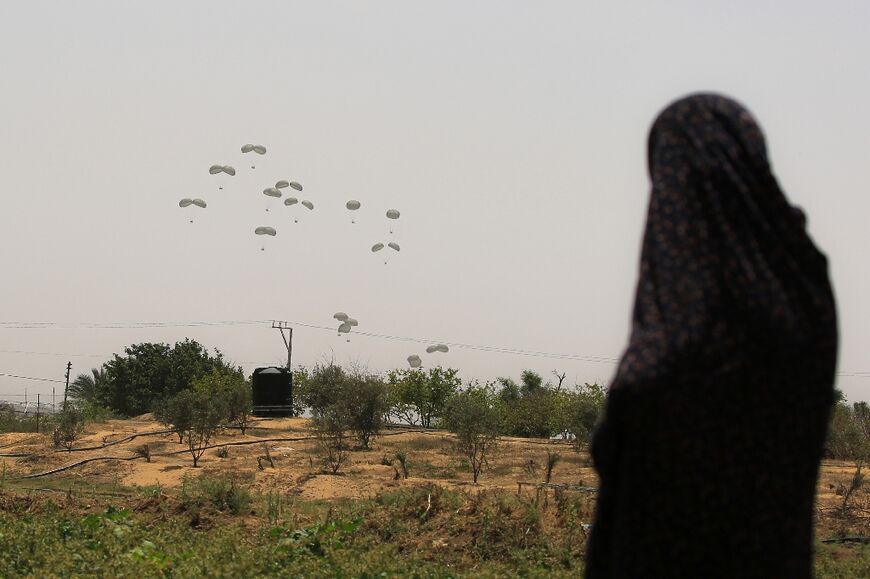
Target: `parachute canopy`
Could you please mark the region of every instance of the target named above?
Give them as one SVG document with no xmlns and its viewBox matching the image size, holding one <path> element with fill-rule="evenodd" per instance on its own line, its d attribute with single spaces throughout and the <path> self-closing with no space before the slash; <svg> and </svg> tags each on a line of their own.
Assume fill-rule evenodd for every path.
<svg viewBox="0 0 870 579">
<path fill-rule="evenodd" d="M 205 201 L 199 198 L 196 198 L 192 200 L 192 204 L 198 207 L 202 208 L 206 208 L 207 205 Z"/>
<path fill-rule="evenodd" d="M 277 188 L 275 187 L 271 187 L 263 190 L 263 194 L 271 197 L 275 197 L 280 198 L 282 195 L 281 191 Z"/>
<path fill-rule="evenodd" d="M 244 153 L 248 153 L 254 150 L 254 145 L 249 143 L 250 144 L 246 144 L 241 147 L 241 152 Z"/>
<path fill-rule="evenodd" d="M 290 206 L 294 205 L 294 204 L 298 203 L 298 199 L 294 197 L 288 197 L 284 202 L 285 205 Z"/>
<path fill-rule="evenodd" d="M 346 203 L 347 210 L 358 210 L 361 206 L 360 202 L 356 200 L 351 200 Z"/>
<path fill-rule="evenodd" d="M 346 322 L 341 324 L 338 328 L 338 332 L 341 333 L 349 333 L 351 330 L 351 325 L 350 325 Z"/>
<path fill-rule="evenodd" d="M 357 326 L 359 325 L 357 320 L 352 318 L 347 318 L 344 323 L 346 323 L 353 327 Z"/>
<path fill-rule="evenodd" d="M 408 357 L 407 360 L 409 364 L 412 368 L 418 368 L 422 365 L 422 361 L 420 357 L 415 354 Z"/>
<path fill-rule="evenodd" d="M 290 187 L 298 191 L 302 191 L 303 189 L 302 185 L 297 182 L 293 181 L 289 183 Z"/>
<path fill-rule="evenodd" d="M 217 174 L 222 172 L 231 175 L 229 176 L 234 176 L 236 173 L 235 169 L 231 166 L 212 165 L 209 169 L 209 173 L 213 175 Z"/>
<path fill-rule="evenodd" d="M 376 243 L 376 244 L 372 246 L 371 251 L 373 252 L 377 252 L 383 249 L 385 244 L 381 243 Z"/>
<path fill-rule="evenodd" d="M 343 322 L 347 321 L 349 317 L 347 313 L 341 312 L 336 312 L 333 317 L 337 320 Z"/>
<path fill-rule="evenodd" d="M 190 206 L 193 202 L 193 200 L 189 198 L 184 198 L 179 202 L 179 206 L 183 208 Z"/>
<path fill-rule="evenodd" d="M 264 146 L 260 145 L 254 145 L 252 148 L 253 152 L 262 155 L 266 153 L 266 149 Z"/>
<path fill-rule="evenodd" d="M 397 219 L 401 216 L 399 211 L 394 209 L 391 209 L 386 212 L 386 217 L 390 219 Z"/>
<path fill-rule="evenodd" d="M 275 228 L 267 226 L 263 226 L 255 228 L 255 234 L 260 235 L 266 235 L 275 236 L 277 233 Z"/>
<path fill-rule="evenodd" d="M 308 200 L 305 200 L 301 202 L 301 204 L 310 210 L 314 210 L 314 206 L 312 202 Z"/>
<path fill-rule="evenodd" d="M 426 348 L 426 352 L 429 353 L 440 352 L 445 353 L 449 351 L 448 345 L 443 344 L 436 345 L 432 345 Z"/>
<path fill-rule="evenodd" d="M 397 243 L 393 242 L 388 243 L 388 246 L 396 251 L 400 251 L 400 247 Z"/>
<path fill-rule="evenodd" d="M 276 182 L 275 187 L 279 189 L 288 187 L 289 186 L 289 182 L 285 180 L 280 180 Z"/>
</svg>

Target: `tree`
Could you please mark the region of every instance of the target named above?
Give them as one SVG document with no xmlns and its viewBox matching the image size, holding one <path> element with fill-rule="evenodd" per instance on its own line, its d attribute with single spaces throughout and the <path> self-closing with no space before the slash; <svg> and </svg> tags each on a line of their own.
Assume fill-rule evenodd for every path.
<svg viewBox="0 0 870 579">
<path fill-rule="evenodd" d="M 209 373 L 193 381 L 193 390 L 205 393 L 211 397 L 214 404 L 219 406 L 218 411 L 222 414 L 222 419 L 225 423 L 239 427 L 243 436 L 250 422 L 252 407 L 252 389 L 240 371 L 217 367 Z"/>
<path fill-rule="evenodd" d="M 85 423 L 84 415 L 82 411 L 74 405 L 69 405 L 56 415 L 53 433 L 53 442 L 56 447 L 64 447 L 70 452 L 75 442 L 81 435 L 84 431 Z"/>
<path fill-rule="evenodd" d="M 162 423 L 174 429 L 179 438 L 179 444 L 183 444 L 186 435 L 193 421 L 193 409 L 194 399 L 191 395 L 191 390 L 185 390 L 163 401 L 156 409 L 156 413 Z"/>
<path fill-rule="evenodd" d="M 303 398 L 302 403 L 312 411 L 312 415 L 317 418 L 342 398 L 347 375 L 342 367 L 333 363 L 316 365 L 307 379 L 305 390 L 302 394 Z"/>
<path fill-rule="evenodd" d="M 96 404 L 101 391 L 105 390 L 106 378 L 106 371 L 104 367 L 91 369 L 91 374 L 80 374 L 70 383 L 68 391 L 69 398 L 80 403 Z"/>
<path fill-rule="evenodd" d="M 452 396 L 447 405 L 444 418 L 445 425 L 457 438 L 457 449 L 469 462 L 472 471 L 473 483 L 477 483 L 479 475 L 483 471 L 497 446 L 499 438 L 500 414 L 498 408 L 499 401 L 491 388 L 473 384 L 467 389 Z"/>
<path fill-rule="evenodd" d="M 382 379 L 376 376 L 358 374 L 348 378 L 344 384 L 343 395 L 338 403 L 346 406 L 346 413 L 349 429 L 355 434 L 363 448 L 368 449 L 370 441 L 373 437 L 379 434 L 385 424 L 384 416 L 388 408 L 386 387 Z"/>
<path fill-rule="evenodd" d="M 521 383 L 520 390 L 522 396 L 531 396 L 540 392 L 546 388 L 543 383 L 543 378 L 537 373 L 528 369 L 521 372 Z"/>
<path fill-rule="evenodd" d="M 109 408 L 123 416 L 132 416 L 146 412 L 151 409 L 157 400 L 168 398 L 181 391 L 190 388 L 193 380 L 209 373 L 216 367 L 231 371 L 238 370 L 229 365 L 217 349 L 213 355 L 195 340 L 186 339 L 172 346 L 162 343 L 142 343 L 126 347 L 124 356 L 117 355 L 104 365 L 105 381 L 97 390 L 97 401 L 99 405 Z"/>
<path fill-rule="evenodd" d="M 348 432 L 350 420 L 346 413 L 347 406 L 343 404 L 333 404 L 323 409 L 312 421 L 318 446 L 321 452 L 325 468 L 332 474 L 336 474 L 349 460 Z"/>
<path fill-rule="evenodd" d="M 403 369 L 390 372 L 388 378 L 389 384 L 393 392 L 391 398 L 397 409 L 393 413 L 398 417 L 412 413 L 418 418 L 422 426 L 428 428 L 443 414 L 448 400 L 458 391 L 461 381 L 458 376 L 458 371 L 452 368 L 444 369 L 439 366 L 427 370 L 419 369 Z"/>
<path fill-rule="evenodd" d="M 181 428 L 181 438 L 185 441 L 193 459 L 193 465 L 197 468 L 199 460 L 204 453 L 219 428 L 224 417 L 222 404 L 207 392 L 200 390 L 185 390 L 175 395 L 169 402 L 170 407 L 177 413 L 182 422 L 186 422 Z"/>
</svg>

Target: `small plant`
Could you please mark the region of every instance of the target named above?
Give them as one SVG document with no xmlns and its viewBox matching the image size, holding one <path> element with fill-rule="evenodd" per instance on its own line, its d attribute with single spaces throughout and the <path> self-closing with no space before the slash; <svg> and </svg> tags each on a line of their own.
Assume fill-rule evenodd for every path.
<svg viewBox="0 0 870 579">
<path fill-rule="evenodd" d="M 267 519 L 270 525 L 277 525 L 279 519 L 282 513 L 282 499 L 280 494 L 274 493 L 270 490 L 265 498 L 266 502 L 266 507 Z"/>
<path fill-rule="evenodd" d="M 407 456 L 405 452 L 401 451 L 397 451 L 394 455 L 399 464 L 399 467 L 393 467 L 396 471 L 396 478 L 408 479 L 409 473 L 407 462 Z"/>
<path fill-rule="evenodd" d="M 557 463 L 560 461 L 561 457 L 560 453 L 557 452 L 547 451 L 546 471 L 545 478 L 545 483 L 549 484 L 551 481 L 552 473 Z"/>
<path fill-rule="evenodd" d="M 146 462 L 151 463 L 151 453 L 149 445 L 144 444 L 134 448 L 133 452 L 139 457 L 145 458 Z"/>
<path fill-rule="evenodd" d="M 229 454 L 229 447 L 227 446 L 222 446 L 217 449 L 216 454 L 217 457 L 223 459 L 228 458 Z"/>
<path fill-rule="evenodd" d="M 263 443 L 262 447 L 265 455 L 258 456 L 257 461 L 259 470 L 264 470 L 264 464 L 267 463 L 271 468 L 275 468 L 274 461 L 271 455 L 267 444 Z"/>
<path fill-rule="evenodd" d="M 83 413 L 74 406 L 69 406 L 61 412 L 57 414 L 55 426 L 53 432 L 53 442 L 55 447 L 64 447 L 70 452 L 75 442 L 81 435 L 84 431 L 85 422 Z"/>
<path fill-rule="evenodd" d="M 381 459 L 381 465 L 386 466 L 393 466 L 393 459 L 389 458 L 386 454 L 384 454 Z"/>
<path fill-rule="evenodd" d="M 314 421 L 315 435 L 325 469 L 331 474 L 337 474 L 339 470 L 349 462 L 348 429 L 345 417 L 338 407 L 330 408 Z"/>
<path fill-rule="evenodd" d="M 525 473 L 532 477 L 536 476 L 538 467 L 536 462 L 532 459 L 530 459 L 523 465 L 523 469 Z"/>
</svg>

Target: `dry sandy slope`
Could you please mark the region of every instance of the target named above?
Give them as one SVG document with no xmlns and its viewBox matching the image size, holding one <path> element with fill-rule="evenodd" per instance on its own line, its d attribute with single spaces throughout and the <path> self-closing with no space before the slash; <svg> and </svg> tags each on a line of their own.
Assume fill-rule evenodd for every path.
<svg viewBox="0 0 870 579">
<path fill-rule="evenodd" d="M 390 431 L 373 442 L 371 450 L 350 452 L 351 460 L 340 477 L 323 474 L 315 440 L 301 440 L 259 442 L 274 438 L 304 438 L 312 435 L 305 418 L 261 420 L 244 436 L 237 431 L 228 431 L 217 437 L 213 444 L 252 443 L 228 446 L 228 457 L 219 458 L 216 448 L 207 450 L 199 468 L 193 468 L 191 458 L 175 434 L 151 434 L 108 447 L 69 453 L 51 449 L 49 436 L 17 433 L 0 434 L 0 454 L 31 453 L 28 457 L 0 457 L 0 471 L 5 470 L 7 477 L 47 471 L 84 459 L 100 457 L 126 458 L 135 456 L 134 449 L 146 443 L 154 455 L 150 464 L 141 458 L 127 461 L 99 460 L 37 481 L 73 480 L 84 484 L 179 487 L 186 476 L 215 475 L 230 476 L 256 491 L 298 495 L 310 499 L 356 498 L 374 495 L 385 489 L 431 482 L 451 487 L 467 488 L 471 483 L 471 475 L 453 452 L 451 435 L 440 432 L 412 432 Z M 597 480 L 587 453 L 573 451 L 570 446 L 538 440 L 506 438 L 476 488 L 516 491 L 518 481 L 542 481 L 547 450 L 560 451 L 561 459 L 553 474 L 553 482 L 596 486 Z M 133 434 L 164 430 L 146 414 L 136 419 L 112 421 L 91 425 L 77 447 L 101 446 Z M 848 482 L 855 468 L 849 463 L 824 461 L 818 488 L 819 504 L 824 508 L 842 501 L 835 493 L 837 486 Z M 396 481 L 393 467 L 382 464 L 384 457 L 391 458 L 398 449 L 407 453 L 411 479 Z M 265 455 L 264 445 L 268 446 L 276 468 L 258 468 L 257 457 Z"/>
</svg>

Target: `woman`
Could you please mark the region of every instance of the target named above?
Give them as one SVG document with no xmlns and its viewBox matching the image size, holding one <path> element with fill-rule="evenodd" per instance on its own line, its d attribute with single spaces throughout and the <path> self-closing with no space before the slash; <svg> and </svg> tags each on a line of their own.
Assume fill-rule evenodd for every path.
<svg viewBox="0 0 870 579">
<path fill-rule="evenodd" d="M 672 103 L 656 120 L 649 135 L 648 158 L 652 187 L 642 251 L 631 338 L 609 392 L 604 417 L 593 438 L 592 455 L 601 480 L 598 504 L 586 561 L 586 577 L 810 577 L 812 573 L 812 525 L 815 488 L 833 394 L 837 339 L 835 307 L 825 259 L 808 236 L 802 211 L 789 204 L 771 172 L 762 133 L 750 114 L 737 102 L 714 94 L 699 94 Z"/>
</svg>

